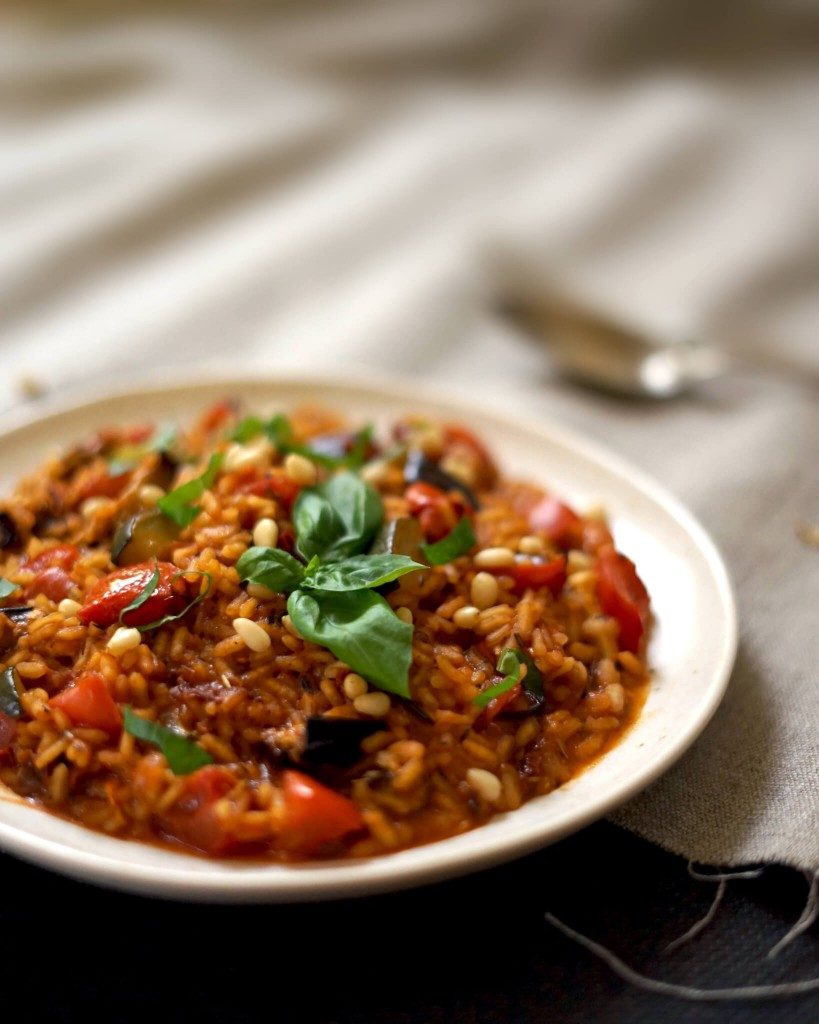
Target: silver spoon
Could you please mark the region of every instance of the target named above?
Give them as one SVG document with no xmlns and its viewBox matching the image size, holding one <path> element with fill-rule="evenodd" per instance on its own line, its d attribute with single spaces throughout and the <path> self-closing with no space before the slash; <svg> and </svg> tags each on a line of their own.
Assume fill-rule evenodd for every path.
<svg viewBox="0 0 819 1024">
<path fill-rule="evenodd" d="M 634 397 L 671 398 L 725 373 L 731 365 L 730 357 L 711 346 L 688 339 L 664 340 L 573 303 L 569 300 L 544 295 L 537 303 L 518 301 L 503 303 L 503 311 L 540 340 L 544 341 L 560 372 L 568 378 L 603 391 Z"/>
</svg>

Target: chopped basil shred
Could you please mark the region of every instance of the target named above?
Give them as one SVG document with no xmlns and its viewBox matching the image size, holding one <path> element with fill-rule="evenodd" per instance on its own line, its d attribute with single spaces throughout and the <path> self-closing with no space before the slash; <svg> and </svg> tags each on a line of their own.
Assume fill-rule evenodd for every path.
<svg viewBox="0 0 819 1024">
<path fill-rule="evenodd" d="M 114 456 L 108 460 L 108 471 L 111 476 L 118 476 L 130 471 L 135 468 L 141 458 L 152 452 L 163 453 L 171 451 L 177 440 L 177 430 L 173 424 L 164 424 L 157 428 L 152 437 L 146 443 L 122 445 L 117 448 Z"/>
<path fill-rule="evenodd" d="M 150 579 L 141 592 L 120 612 L 118 621 L 122 624 L 124 620 L 124 616 L 142 606 L 154 592 L 159 584 L 161 575 L 157 564 Z"/>
<path fill-rule="evenodd" d="M 422 545 L 422 550 L 425 557 L 431 565 L 442 565 L 468 553 L 477 541 L 471 522 L 468 518 L 464 516 L 447 536 L 434 544 Z"/>
<path fill-rule="evenodd" d="M 213 762 L 212 756 L 193 740 L 171 729 L 143 718 L 136 714 L 127 705 L 124 709 L 124 730 L 130 734 L 159 748 L 164 755 L 172 772 L 176 775 L 185 775 Z"/>
<path fill-rule="evenodd" d="M 0 578 L 0 599 L 10 595 L 19 589 L 20 585 L 12 582 L 4 578 Z"/>
<path fill-rule="evenodd" d="M 530 654 L 524 648 L 520 636 L 516 634 L 516 639 L 519 645 L 518 649 L 513 649 L 513 652 L 520 662 L 526 665 L 527 669 L 526 675 L 522 684 L 524 689 L 537 697 L 542 698 L 544 693 L 543 681 L 543 677 Z"/>
<path fill-rule="evenodd" d="M 157 505 L 161 512 L 180 526 L 185 527 L 194 520 L 199 513 L 200 508 L 193 504 L 204 492 L 213 486 L 224 457 L 222 453 L 215 453 L 211 456 L 206 468 L 203 473 L 160 498 Z"/>
<path fill-rule="evenodd" d="M 0 711 L 9 717 L 16 718 L 22 714 L 22 708 L 19 695 L 20 685 L 19 675 L 15 667 L 8 667 L 0 675 Z"/>
<path fill-rule="evenodd" d="M 513 649 L 506 649 L 502 653 L 497 663 L 497 671 L 505 673 L 504 678 L 496 684 L 482 691 L 473 699 L 473 703 L 479 707 L 484 708 L 494 699 L 509 691 L 520 681 L 521 661 L 518 656 L 520 652 Z"/>
<path fill-rule="evenodd" d="M 171 585 L 177 579 L 193 575 L 204 578 L 206 582 L 205 587 L 187 603 L 185 607 L 178 612 L 165 615 L 153 621 L 135 627 L 142 633 L 158 628 L 168 623 L 181 619 L 195 606 L 207 597 L 212 585 L 212 575 L 205 571 L 190 569 L 183 569 L 171 576 L 167 584 Z M 142 606 L 156 589 L 160 581 L 160 573 L 158 565 L 151 578 L 141 593 L 120 613 L 119 622 L 124 624 L 124 616 Z"/>
<path fill-rule="evenodd" d="M 340 456 L 331 455 L 307 444 L 294 442 L 292 426 L 284 414 L 277 414 L 266 421 L 255 415 L 248 415 L 240 421 L 230 435 L 231 440 L 238 443 L 245 443 L 264 433 L 280 452 L 299 454 L 328 469 L 351 468 L 359 468 L 364 464 L 373 433 L 373 425 L 368 425 L 356 434 L 350 451 Z"/>
<path fill-rule="evenodd" d="M 230 440 L 239 443 L 245 443 L 265 432 L 265 421 L 253 414 L 243 418 L 230 434 Z"/>
</svg>

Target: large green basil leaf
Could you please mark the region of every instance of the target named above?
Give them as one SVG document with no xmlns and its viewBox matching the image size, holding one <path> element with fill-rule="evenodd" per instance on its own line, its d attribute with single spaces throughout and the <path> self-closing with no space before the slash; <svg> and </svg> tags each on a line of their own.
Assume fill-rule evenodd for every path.
<svg viewBox="0 0 819 1024">
<path fill-rule="evenodd" d="M 254 546 L 247 550 L 237 561 L 236 567 L 241 580 L 260 584 L 275 592 L 289 592 L 300 585 L 305 571 L 304 566 L 288 553 L 281 549 L 261 546 Z"/>
<path fill-rule="evenodd" d="M 289 596 L 287 607 L 294 625 L 303 637 L 330 650 L 334 655 L 379 688 L 403 697 L 409 697 L 408 673 L 412 658 L 412 626 L 399 619 L 382 597 L 370 590 L 359 590 L 343 593 L 337 592 L 296 590 Z"/>
<path fill-rule="evenodd" d="M 302 490 L 294 505 L 293 516 L 298 551 L 307 559 L 318 556 L 324 561 L 337 561 L 361 553 L 368 545 L 382 522 L 383 508 L 379 494 L 352 472 L 341 472 L 320 485 Z"/>
<path fill-rule="evenodd" d="M 341 561 L 319 564 L 305 575 L 301 585 L 313 589 L 341 592 L 379 587 L 409 573 L 427 567 L 403 555 L 381 554 L 383 555 L 359 555 Z"/>
</svg>

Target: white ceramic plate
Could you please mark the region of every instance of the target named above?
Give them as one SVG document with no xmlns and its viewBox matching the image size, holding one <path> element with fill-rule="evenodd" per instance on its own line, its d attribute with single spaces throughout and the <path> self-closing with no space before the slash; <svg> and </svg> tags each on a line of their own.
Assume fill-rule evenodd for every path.
<svg viewBox="0 0 819 1024">
<path fill-rule="evenodd" d="M 635 561 L 651 595 L 657 622 L 648 652 L 654 675 L 648 701 L 637 724 L 614 750 L 565 786 L 464 835 L 375 859 L 294 866 L 263 865 L 257 862 L 213 861 L 101 835 L 42 812 L 5 790 L 0 793 L 0 845 L 10 853 L 77 878 L 130 891 L 177 898 L 231 902 L 299 901 L 351 896 L 408 887 L 488 867 L 549 844 L 593 821 L 640 791 L 675 762 L 706 725 L 722 697 L 735 655 L 737 618 L 726 570 L 712 542 L 691 515 L 660 487 L 616 457 L 555 425 L 498 415 L 482 407 L 479 412 L 420 385 L 300 377 L 280 374 L 269 379 L 212 377 L 192 383 L 152 385 L 39 415 L 24 422 L 0 423 L 0 489 L 4 494 L 21 473 L 35 468 L 49 451 L 78 439 L 105 423 L 155 419 L 191 420 L 205 405 L 226 396 L 238 396 L 250 407 L 268 413 L 308 400 L 327 404 L 349 413 L 353 419 L 385 422 L 408 410 L 471 421 L 496 451 L 507 473 L 542 482 L 581 507 L 602 503 L 611 514 L 618 546 Z"/>
</svg>

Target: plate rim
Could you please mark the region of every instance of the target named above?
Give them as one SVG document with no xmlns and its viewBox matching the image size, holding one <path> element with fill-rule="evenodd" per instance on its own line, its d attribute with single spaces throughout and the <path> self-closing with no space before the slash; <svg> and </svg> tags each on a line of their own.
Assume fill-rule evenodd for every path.
<svg viewBox="0 0 819 1024">
<path fill-rule="evenodd" d="M 168 868 L 117 861 L 103 854 L 77 849 L 0 820 L 0 846 L 6 852 L 76 879 L 124 891 L 174 899 L 231 903 L 264 902 L 301 902 L 350 898 L 414 887 L 489 868 L 554 843 L 620 807 L 667 771 L 703 732 L 723 698 L 734 664 L 739 639 L 736 603 L 727 569 L 717 546 L 695 516 L 664 485 L 604 445 L 545 416 L 520 415 L 516 409 L 514 417 L 493 411 L 492 416 L 533 435 L 541 434 L 627 480 L 672 517 L 694 543 L 707 566 L 725 620 L 722 646 L 696 713 L 683 731 L 669 739 L 668 747 L 611 792 L 566 815 L 568 820 L 548 827 L 547 835 L 533 827 L 516 836 L 514 828 L 484 848 L 470 851 L 468 857 L 447 849 L 448 839 L 360 861 L 342 861 L 288 865 L 284 876 L 281 865 L 242 865 L 229 861 L 213 862 L 217 873 L 191 874 L 184 866 L 185 851 L 168 850 Z M 366 391 L 394 402 L 425 401 L 474 419 L 475 411 L 463 389 L 439 386 L 426 380 L 359 370 L 308 373 L 296 368 L 263 371 L 211 366 L 192 371 L 170 369 L 129 378 L 127 387 L 100 380 L 0 413 L 0 438 L 120 398 L 217 387 L 293 386 Z M 411 862 L 395 869 L 396 859 L 410 856 Z M 496 386 L 482 391 L 502 395 L 504 390 Z M 513 823 L 514 810 L 503 818 Z M 480 834 L 481 826 L 467 834 Z M 179 856 L 179 866 L 169 866 Z"/>
</svg>

